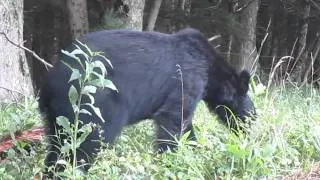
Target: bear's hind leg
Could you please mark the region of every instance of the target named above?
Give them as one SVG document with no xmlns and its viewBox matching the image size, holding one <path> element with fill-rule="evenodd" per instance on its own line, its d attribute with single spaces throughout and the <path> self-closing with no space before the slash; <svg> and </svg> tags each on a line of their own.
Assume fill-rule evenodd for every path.
<svg viewBox="0 0 320 180">
<path fill-rule="evenodd" d="M 192 120 L 197 103 L 200 101 L 200 95 L 194 96 L 188 95 L 186 92 L 184 96 L 184 101 L 180 98 L 178 93 L 173 92 L 168 97 L 164 104 L 160 108 L 155 114 L 153 118 L 156 122 L 157 126 L 157 143 L 159 151 L 163 152 L 169 149 L 172 150 L 177 146 L 176 139 L 178 139 L 186 132 L 190 131 L 189 138 L 191 140 L 196 140 L 196 138 L 192 123 Z"/>
</svg>

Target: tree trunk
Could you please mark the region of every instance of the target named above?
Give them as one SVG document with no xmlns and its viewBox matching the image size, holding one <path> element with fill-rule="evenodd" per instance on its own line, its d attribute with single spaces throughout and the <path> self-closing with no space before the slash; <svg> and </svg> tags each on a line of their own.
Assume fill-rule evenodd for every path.
<svg viewBox="0 0 320 180">
<path fill-rule="evenodd" d="M 20 99 L 24 96 L 30 96 L 33 94 L 33 90 L 28 66 L 25 54 L 23 50 L 13 45 L 5 38 L 4 33 L 12 42 L 22 45 L 23 41 L 23 0 L 0 0 L 0 13 L 2 16 L 0 20 L 0 31 L 2 34 L 0 34 L 0 99 L 0 103 L 4 103 L 9 102 L 16 101 Z"/>
<path fill-rule="evenodd" d="M 176 26 L 176 19 L 175 17 L 176 13 L 175 15 L 176 9 L 176 1 L 178 0 L 165 0 L 163 8 L 167 11 L 165 12 L 169 14 L 168 18 L 166 18 L 164 23 L 166 27 L 165 32 L 173 33 L 177 31 Z"/>
<path fill-rule="evenodd" d="M 233 52 L 238 55 L 234 56 L 231 58 L 231 62 L 237 70 L 238 71 L 240 71 L 244 69 L 251 71 L 256 55 L 256 31 L 257 15 L 259 4 L 259 0 L 242 0 L 244 1 L 239 1 L 235 13 L 238 13 L 239 22 L 242 26 L 240 34 L 239 34 L 235 37 L 238 40 L 233 42 L 236 44 L 232 44 L 237 52 Z"/>
<path fill-rule="evenodd" d="M 162 2 L 162 0 L 155 0 L 152 7 L 149 15 L 148 22 L 147 26 L 146 31 L 153 31 L 154 29 L 157 18 Z"/>
<path fill-rule="evenodd" d="M 128 12 L 127 22 L 125 28 L 135 30 L 142 31 L 143 25 L 143 12 L 144 10 L 145 0 L 134 0 L 136 1 L 130 0 L 123 0 L 124 4 L 127 6 L 129 11 Z"/>
<path fill-rule="evenodd" d="M 178 8 L 180 9 L 182 19 L 179 20 L 179 22 L 177 22 L 177 25 L 179 30 L 184 28 L 188 26 L 188 20 L 190 15 L 191 9 L 191 0 L 179 0 L 178 4 Z"/>
<path fill-rule="evenodd" d="M 304 6 L 303 10 L 304 10 L 303 14 L 303 18 L 301 21 L 301 28 L 299 33 L 298 48 L 296 58 L 296 64 L 299 60 L 300 61 L 298 66 L 299 74 L 305 74 L 305 72 L 300 72 L 305 69 L 307 69 L 304 71 L 307 71 L 308 67 L 304 67 L 308 64 L 310 64 L 310 62 L 308 62 L 308 54 L 306 46 L 307 39 L 308 25 L 308 20 L 310 13 L 310 5 L 309 0 L 305 0 L 304 3 L 305 3 Z M 311 57 L 309 60 L 311 61 Z M 299 81 L 301 82 L 301 78 Z M 301 77 L 302 79 L 302 76 L 298 76 Z"/>
<path fill-rule="evenodd" d="M 314 76 L 313 72 L 314 74 L 314 65 L 320 51 L 320 37 L 319 36 L 317 40 L 316 41 L 316 43 L 314 49 L 315 49 L 312 53 L 311 51 L 310 59 L 307 65 L 306 64 L 306 69 L 304 73 L 303 80 L 304 81 L 300 84 L 302 85 L 306 84 L 308 82 L 309 78 L 312 79 L 310 81 L 311 83 L 315 83 L 312 81 L 314 81 L 313 76 Z M 311 76 L 311 78 L 309 77 Z"/>
<path fill-rule="evenodd" d="M 55 0 L 54 3 L 49 3 L 53 1 L 53 0 L 49 0 L 45 1 L 39 0 L 40 1 L 32 0 L 33 1 L 27 0 L 29 1 L 24 1 L 24 35 L 25 47 L 34 51 L 38 55 L 42 58 L 54 65 L 59 59 L 61 49 L 66 47 L 72 43 L 72 39 L 68 24 L 69 22 L 67 18 L 68 16 L 68 12 L 65 0 Z M 38 90 L 43 82 L 44 76 L 48 70 L 40 61 L 35 58 L 29 53 L 26 54 L 30 69 L 31 75 L 35 91 Z"/>
<path fill-rule="evenodd" d="M 85 0 L 67 0 L 67 6 L 69 14 L 69 25 L 71 34 L 73 39 L 78 39 L 82 37 L 84 35 L 88 33 L 89 25 L 88 20 L 87 5 L 87 1 Z"/>
</svg>

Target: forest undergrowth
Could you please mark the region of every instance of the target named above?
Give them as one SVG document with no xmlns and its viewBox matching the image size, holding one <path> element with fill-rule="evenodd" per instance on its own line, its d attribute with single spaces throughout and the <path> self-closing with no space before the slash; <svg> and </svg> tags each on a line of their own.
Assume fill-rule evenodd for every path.
<svg viewBox="0 0 320 180">
<path fill-rule="evenodd" d="M 198 106 L 194 119 L 198 142 L 187 141 L 185 135 L 178 143 L 180 148 L 175 152 L 169 152 L 162 154 L 156 154 L 154 148 L 155 128 L 151 120 L 126 128 L 113 147 L 104 148 L 87 174 L 80 176 L 86 179 L 265 179 L 280 179 L 297 171 L 309 171 L 320 159 L 320 91 L 307 87 L 301 88 L 293 87 L 271 88 L 267 92 L 263 87 L 257 86 L 255 93 L 250 92 L 257 109 L 258 117 L 247 130 L 246 134 L 236 134 L 220 123 L 216 116 L 208 111 L 206 106 L 202 101 Z M 0 164 L 0 179 L 30 179 L 40 175 L 44 168 L 44 162 L 46 141 L 32 145 L 31 150 L 25 152 L 24 147 L 30 143 L 16 140 L 16 147 L 7 151 L 1 155 L 2 160 Z M 22 103 L 2 106 L 0 110 L 0 136 L 9 135 L 37 126 L 41 126 L 43 122 L 37 108 L 37 103 L 35 99 L 27 99 Z"/>
</svg>

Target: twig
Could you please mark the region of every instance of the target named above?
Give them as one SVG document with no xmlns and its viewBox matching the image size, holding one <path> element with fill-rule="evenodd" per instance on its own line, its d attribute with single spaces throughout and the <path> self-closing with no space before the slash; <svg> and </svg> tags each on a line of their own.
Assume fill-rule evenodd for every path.
<svg viewBox="0 0 320 180">
<path fill-rule="evenodd" d="M 7 34 L 3 33 L 5 32 L 0 32 L 0 34 L 2 34 L 8 42 L 15 46 L 24 50 L 33 55 L 33 57 L 34 57 L 44 64 L 46 67 L 46 68 L 48 67 L 53 68 L 53 64 L 52 66 L 51 64 L 47 62 L 36 54 L 34 51 L 32 51 L 25 47 L 12 41 L 8 38 Z"/>
<path fill-rule="evenodd" d="M 251 0 L 249 1 L 244 5 L 236 10 L 235 12 L 237 12 L 237 13 L 247 8 L 249 5 L 255 1 L 257 0 Z"/>
<path fill-rule="evenodd" d="M 213 36 L 209 38 L 208 39 L 209 42 L 213 41 L 219 38 L 221 38 L 221 35 L 216 35 L 214 36 Z"/>
<path fill-rule="evenodd" d="M 310 0 L 310 1 L 315 8 L 319 10 L 320 10 L 320 6 L 318 5 L 317 4 L 317 3 L 312 0 Z"/>
<path fill-rule="evenodd" d="M 26 96 L 26 95 L 19 91 L 11 89 L 8 88 L 0 85 L 0 89 L 4 89 L 10 92 L 12 92 L 17 93 L 21 95 Z"/>
</svg>

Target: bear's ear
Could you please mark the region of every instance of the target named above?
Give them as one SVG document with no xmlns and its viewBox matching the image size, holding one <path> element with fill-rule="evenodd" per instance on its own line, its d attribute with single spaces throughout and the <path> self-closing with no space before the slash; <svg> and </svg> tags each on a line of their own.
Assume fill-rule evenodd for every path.
<svg viewBox="0 0 320 180">
<path fill-rule="evenodd" d="M 240 73 L 239 78 L 240 76 L 240 86 L 239 88 L 240 94 L 244 95 L 245 94 L 246 94 L 249 88 L 250 76 L 249 72 L 245 70 L 244 70 Z"/>
</svg>

